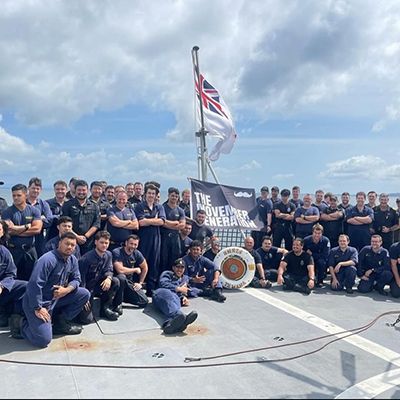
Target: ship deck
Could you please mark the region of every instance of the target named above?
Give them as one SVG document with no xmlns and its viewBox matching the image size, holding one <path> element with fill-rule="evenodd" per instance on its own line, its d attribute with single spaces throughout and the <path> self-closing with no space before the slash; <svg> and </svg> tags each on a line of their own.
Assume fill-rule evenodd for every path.
<svg viewBox="0 0 400 400">
<path fill-rule="evenodd" d="M 34 349 L 27 341 L 11 339 L 6 328 L 0 330 L 0 373 L 2 377 L 1 398 L 297 398 L 400 398 L 400 355 L 399 351 L 400 325 L 393 327 L 387 325 L 396 321 L 400 308 L 399 301 L 374 292 L 368 295 L 335 293 L 326 288 L 318 289 L 308 296 L 292 292 L 283 292 L 280 287 L 274 286 L 269 290 L 247 288 L 239 290 L 224 290 L 228 300 L 222 304 L 202 298 L 193 299 L 185 311 L 196 309 L 200 317 L 183 333 L 165 336 L 160 328 L 163 319 L 150 303 L 144 310 L 125 305 L 123 314 L 117 322 L 101 320 L 85 327 L 81 335 L 55 337 L 47 349 Z M 222 357 L 187 362 L 186 358 L 205 358 L 260 348 L 268 349 Z M 393 312 L 380 318 L 365 331 L 356 328 L 366 326 L 381 314 Z M 357 329 L 351 335 L 339 333 L 349 329 Z"/>
</svg>

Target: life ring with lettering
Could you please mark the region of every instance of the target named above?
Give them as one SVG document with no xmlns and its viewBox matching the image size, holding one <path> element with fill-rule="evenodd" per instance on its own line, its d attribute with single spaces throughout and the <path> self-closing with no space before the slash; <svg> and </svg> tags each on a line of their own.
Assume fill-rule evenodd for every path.
<svg viewBox="0 0 400 400">
<path fill-rule="evenodd" d="M 214 262 L 221 271 L 221 275 L 220 277 L 223 287 L 230 289 L 237 289 L 245 287 L 251 282 L 254 277 L 255 271 L 255 263 L 254 259 L 248 251 L 240 247 L 229 247 L 221 250 L 215 257 Z"/>
</svg>

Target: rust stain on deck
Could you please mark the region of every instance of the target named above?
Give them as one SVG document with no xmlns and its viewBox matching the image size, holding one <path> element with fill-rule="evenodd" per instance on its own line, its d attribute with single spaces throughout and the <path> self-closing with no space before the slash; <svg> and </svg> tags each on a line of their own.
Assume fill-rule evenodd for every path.
<svg viewBox="0 0 400 400">
<path fill-rule="evenodd" d="M 186 333 L 188 335 L 194 336 L 195 335 L 204 335 L 208 334 L 209 330 L 204 326 L 200 325 L 195 324 L 197 325 L 192 325 L 188 326 L 186 330 L 183 332 Z"/>
<path fill-rule="evenodd" d="M 79 340 L 76 341 L 67 339 L 69 340 L 52 341 L 51 346 L 50 345 L 49 350 L 53 351 L 68 350 L 81 350 L 90 351 L 94 350 L 98 348 L 98 345 L 94 342 L 85 341 Z"/>
</svg>

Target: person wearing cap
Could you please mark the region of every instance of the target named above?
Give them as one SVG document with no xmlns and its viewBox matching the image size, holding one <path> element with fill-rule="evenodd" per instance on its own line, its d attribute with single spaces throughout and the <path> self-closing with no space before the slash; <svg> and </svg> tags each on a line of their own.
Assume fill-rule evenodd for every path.
<svg viewBox="0 0 400 400">
<path fill-rule="evenodd" d="M 273 204 L 278 203 L 276 202 L 280 201 L 279 194 L 279 187 L 275 186 L 274 185 L 271 189 L 271 200 Z"/>
<path fill-rule="evenodd" d="M 281 192 L 281 200 L 273 205 L 273 211 L 274 216 L 273 233 L 273 245 L 279 248 L 282 244 L 282 240 L 284 240 L 284 246 L 289 252 L 292 248 L 293 240 L 294 236 L 293 233 L 292 224 L 296 207 L 294 204 L 289 201 L 290 190 L 284 188 Z"/>
<path fill-rule="evenodd" d="M 273 205 L 272 201 L 268 198 L 269 194 L 269 190 L 267 186 L 263 186 L 260 190 L 260 196 L 256 199 L 258 214 L 260 219 L 264 225 L 262 229 L 258 231 L 251 231 L 251 235 L 254 240 L 254 247 L 257 248 L 261 246 L 261 242 L 263 237 L 267 234 L 271 234 L 272 230 L 272 213 Z"/>
<path fill-rule="evenodd" d="M 0 217 L 3 210 L 4 211 L 7 207 L 8 209 L 8 205 L 7 202 L 4 198 L 0 197 Z M 0 185 L 4 185 L 4 182 L 2 181 L 0 181 Z"/>
<path fill-rule="evenodd" d="M 162 271 L 170 269 L 174 261 L 180 257 L 181 257 L 181 244 L 179 236 L 179 232 L 185 225 L 186 220 L 184 210 L 178 205 L 180 196 L 179 190 L 173 186 L 168 189 L 168 200 L 163 203 L 166 217 L 164 225 L 160 228 L 161 238 L 161 243 L 160 266 Z"/>
<path fill-rule="evenodd" d="M 198 313 L 194 310 L 186 315 L 182 312 L 181 307 L 185 306 L 189 306 L 189 297 L 193 297 L 189 283 L 189 277 L 185 273 L 185 264 L 180 257 L 172 264 L 172 270 L 162 272 L 159 280 L 158 287 L 153 293 L 152 303 L 166 318 L 162 325 L 163 332 L 166 334 L 171 334 L 184 331 L 188 325 L 192 323 L 197 319 Z"/>
<path fill-rule="evenodd" d="M 208 250 L 203 253 L 203 256 L 213 261 L 221 249 L 220 242 L 219 238 L 217 236 L 213 236 L 210 242 L 211 246 Z"/>
<path fill-rule="evenodd" d="M 7 223 L 11 237 L 8 244 L 8 248 L 12 254 L 17 270 L 17 278 L 23 280 L 29 280 L 35 263 L 37 259 L 37 253 L 34 245 L 35 241 L 35 236 L 41 232 L 43 224 L 39 209 L 27 203 L 27 187 L 23 184 L 17 184 L 11 188 L 13 200 L 13 205 L 2 212 L 2 219 Z"/>
<path fill-rule="evenodd" d="M 190 245 L 189 250 L 189 254 L 183 257 L 184 264 L 185 262 L 186 272 L 189 278 L 189 282 L 192 288 L 191 293 L 194 297 L 199 296 L 206 297 L 210 297 L 211 299 L 221 303 L 225 301 L 226 297 L 222 293 L 222 284 L 219 278 L 220 278 L 221 272 L 215 263 L 202 255 L 203 247 L 202 241 L 194 240 Z"/>
</svg>

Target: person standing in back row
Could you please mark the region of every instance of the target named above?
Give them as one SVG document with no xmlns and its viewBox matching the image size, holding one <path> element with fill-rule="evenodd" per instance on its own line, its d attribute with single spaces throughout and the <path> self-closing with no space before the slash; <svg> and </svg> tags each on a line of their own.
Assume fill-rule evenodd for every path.
<svg viewBox="0 0 400 400">
<path fill-rule="evenodd" d="M 39 210 L 33 206 L 27 203 L 27 187 L 22 184 L 16 184 L 12 188 L 13 205 L 2 212 L 2 219 L 7 223 L 11 237 L 9 242 L 8 247 L 13 257 L 17 270 L 17 278 L 21 280 L 29 280 L 35 263 L 37 259 L 37 253 L 34 245 L 35 241 L 35 236 L 41 232 L 43 224 Z"/>
<path fill-rule="evenodd" d="M 88 186 L 87 181 L 79 180 L 75 182 L 75 197 L 64 204 L 62 208 L 62 215 L 69 216 L 73 222 L 73 231 L 76 235 L 77 241 L 80 247 L 80 253 L 83 255 L 94 247 L 94 235 L 100 228 L 100 210 L 98 205 L 88 198 Z"/>
<path fill-rule="evenodd" d="M 152 291 L 156 288 L 160 273 L 160 263 L 161 241 L 160 227 L 164 225 L 166 217 L 164 207 L 160 204 L 156 203 L 156 198 L 159 193 L 158 187 L 152 184 L 145 185 L 145 199 L 135 207 L 135 213 L 138 220 L 140 228 L 138 234 L 140 238 L 139 245 L 139 250 L 143 255 L 147 262 L 148 268 L 146 291 L 147 296 L 152 296 Z"/>
</svg>

